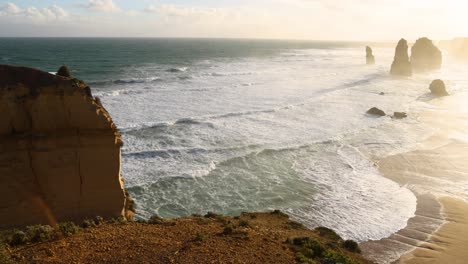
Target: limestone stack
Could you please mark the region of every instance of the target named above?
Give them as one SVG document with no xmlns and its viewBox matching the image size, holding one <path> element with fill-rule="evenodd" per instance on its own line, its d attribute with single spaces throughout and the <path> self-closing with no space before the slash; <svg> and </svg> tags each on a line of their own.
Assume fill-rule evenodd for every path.
<svg viewBox="0 0 468 264">
<path fill-rule="evenodd" d="M 367 65 L 374 65 L 375 63 L 375 58 L 373 54 L 372 48 L 368 46 L 366 48 L 366 61 Z"/>
<path fill-rule="evenodd" d="M 81 81 L 55 75 L 29 68 L 0 65 L 0 195 L 0 228 L 37 224 L 52 224 L 56 222 L 73 220 L 78 221 L 88 217 L 101 216 L 107 218 L 123 216 L 126 198 L 120 173 L 121 149 L 122 143 L 120 135 L 109 114 L 97 100 L 91 96 L 90 88 Z"/>
<path fill-rule="evenodd" d="M 415 72 L 422 72 L 440 69 L 442 65 L 442 54 L 440 50 L 436 47 L 430 39 L 426 38 L 419 38 L 413 46 L 411 50 L 412 50 L 411 55 L 411 64 Z"/>
<path fill-rule="evenodd" d="M 392 75 L 403 76 L 411 76 L 412 74 L 412 69 L 408 53 L 408 45 L 406 40 L 405 39 L 401 39 L 398 44 L 396 48 L 394 60 L 391 67 L 391 73 Z"/>
</svg>

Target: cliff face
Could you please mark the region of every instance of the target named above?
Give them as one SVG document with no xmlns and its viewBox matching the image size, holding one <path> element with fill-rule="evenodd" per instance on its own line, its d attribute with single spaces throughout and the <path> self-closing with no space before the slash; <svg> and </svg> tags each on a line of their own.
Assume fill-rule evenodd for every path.
<svg viewBox="0 0 468 264">
<path fill-rule="evenodd" d="M 416 41 L 412 48 L 411 63 L 414 71 L 418 72 L 422 72 L 427 71 L 440 69 L 442 65 L 442 54 L 440 50 L 436 47 L 430 39 L 426 38 L 421 38 Z"/>
<path fill-rule="evenodd" d="M 99 216 L 106 217 L 116 217 L 124 215 L 125 197 L 120 172 L 120 150 L 122 143 L 117 129 L 108 113 L 96 99 L 91 96 L 90 89 L 83 82 L 58 76 L 28 68 L 0 65 L 0 228 L 42 223 L 53 224 L 57 221 L 81 220 L 87 217 Z"/>
<path fill-rule="evenodd" d="M 405 39 L 401 39 L 398 44 L 395 51 L 395 55 L 393 63 L 391 67 L 391 75 L 407 76 L 411 76 L 412 74 L 412 69 L 408 53 L 408 45 L 406 40 Z"/>
</svg>

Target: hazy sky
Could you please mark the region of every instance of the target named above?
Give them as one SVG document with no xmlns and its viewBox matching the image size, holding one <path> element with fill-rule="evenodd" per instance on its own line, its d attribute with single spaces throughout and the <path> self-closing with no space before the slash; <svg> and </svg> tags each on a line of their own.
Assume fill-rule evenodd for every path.
<svg viewBox="0 0 468 264">
<path fill-rule="evenodd" d="M 468 36 L 468 1 L 464 0 L 282 0 L 95 0 L 14 0 L 6 1 L 0 0 L 0 36 L 91 36 L 114 37 L 224 37 L 311 39 L 320 40 L 394 40 L 403 37 L 411 40 L 421 36 L 427 36 L 434 39 L 447 39 L 460 36 Z"/>
</svg>

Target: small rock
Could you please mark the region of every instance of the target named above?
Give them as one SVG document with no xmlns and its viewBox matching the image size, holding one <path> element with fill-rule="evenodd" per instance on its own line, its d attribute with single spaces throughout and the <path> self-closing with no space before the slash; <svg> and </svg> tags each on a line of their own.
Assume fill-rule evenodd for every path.
<svg viewBox="0 0 468 264">
<path fill-rule="evenodd" d="M 386 93 L 382 92 L 378 95 L 386 95 L 384 94 Z"/>
<path fill-rule="evenodd" d="M 400 119 L 407 118 L 407 114 L 404 112 L 395 112 L 394 114 L 394 118 Z"/>
<path fill-rule="evenodd" d="M 429 88 L 432 94 L 436 95 L 437 96 L 447 96 L 449 95 L 446 89 L 445 83 L 442 80 L 438 79 L 436 80 L 435 80 L 431 83 Z"/>
<path fill-rule="evenodd" d="M 371 108 L 371 109 L 367 111 L 367 114 L 379 116 L 386 116 L 385 112 L 375 107 Z"/>
</svg>

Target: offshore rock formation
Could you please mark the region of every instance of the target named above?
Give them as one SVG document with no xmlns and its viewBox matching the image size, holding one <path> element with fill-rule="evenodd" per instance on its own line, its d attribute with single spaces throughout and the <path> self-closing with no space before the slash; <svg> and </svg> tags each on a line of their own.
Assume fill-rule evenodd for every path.
<svg viewBox="0 0 468 264">
<path fill-rule="evenodd" d="M 431 83 L 429 88 L 432 94 L 438 96 L 447 96 L 449 95 L 446 89 L 445 83 L 442 80 L 438 79 L 436 80 L 435 80 Z"/>
<path fill-rule="evenodd" d="M 392 75 L 403 76 L 411 76 L 412 74 L 412 69 L 408 53 L 408 45 L 406 40 L 405 39 L 401 39 L 398 44 L 396 48 L 394 60 L 391 67 L 391 73 Z"/>
<path fill-rule="evenodd" d="M 58 221 L 79 221 L 88 217 L 101 216 L 105 218 L 124 216 L 126 198 L 120 173 L 120 149 L 122 145 L 121 137 L 108 113 L 96 99 L 92 97 L 90 89 L 81 81 L 54 75 L 29 68 L 0 65 L 0 192 L 3 196 L 0 200 L 0 228 L 37 224 L 54 224 Z"/>
<path fill-rule="evenodd" d="M 375 63 L 375 58 L 373 54 L 372 48 L 368 46 L 366 48 L 366 61 L 367 65 L 374 65 Z"/>
<path fill-rule="evenodd" d="M 407 118 L 407 114 L 404 112 L 394 112 L 394 118 L 399 119 Z"/>
<path fill-rule="evenodd" d="M 374 107 L 370 109 L 367 112 L 367 114 L 379 116 L 386 116 L 386 113 L 382 110 L 378 108 Z"/>
<path fill-rule="evenodd" d="M 414 72 L 421 72 L 440 69 L 442 65 L 442 54 L 440 50 L 436 47 L 430 39 L 426 38 L 421 38 L 416 41 L 412 48 L 411 62 Z"/>
</svg>

